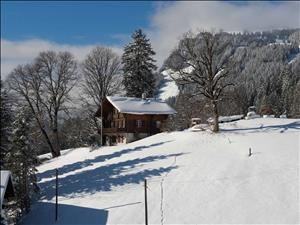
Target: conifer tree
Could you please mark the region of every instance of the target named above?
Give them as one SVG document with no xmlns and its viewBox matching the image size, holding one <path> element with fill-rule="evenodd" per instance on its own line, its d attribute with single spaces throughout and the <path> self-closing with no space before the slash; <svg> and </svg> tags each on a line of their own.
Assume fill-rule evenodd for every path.
<svg viewBox="0 0 300 225">
<path fill-rule="evenodd" d="M 12 106 L 9 100 L 9 97 L 7 91 L 2 85 L 2 80 L 1 82 L 1 89 L 0 106 L 1 126 L 1 136 L 0 155 L 0 159 L 1 169 L 5 169 L 5 163 L 4 161 L 5 157 L 9 150 L 11 142 L 12 125 L 13 119 Z"/>
<path fill-rule="evenodd" d="M 30 129 L 30 125 L 32 117 L 29 112 L 29 108 L 22 107 L 19 112 L 16 116 L 16 119 L 13 124 L 12 142 L 11 147 L 6 160 L 8 169 L 12 172 L 16 185 L 15 184 L 17 199 L 17 206 L 21 211 L 21 213 L 28 212 L 30 208 L 30 199 L 34 191 L 38 190 L 37 189 L 35 171 L 36 173 L 37 155 L 35 150 L 31 144 Z"/>
<path fill-rule="evenodd" d="M 145 35 L 140 28 L 132 34 L 133 42 L 130 43 L 125 47 L 123 56 L 122 57 L 124 76 L 123 84 L 124 84 L 127 96 L 134 97 L 141 97 L 144 92 L 148 98 L 153 96 L 155 83 L 154 72 L 157 68 L 155 64 L 154 65 L 155 61 L 152 57 L 156 54 L 152 49 L 149 39 L 147 39 Z"/>
</svg>

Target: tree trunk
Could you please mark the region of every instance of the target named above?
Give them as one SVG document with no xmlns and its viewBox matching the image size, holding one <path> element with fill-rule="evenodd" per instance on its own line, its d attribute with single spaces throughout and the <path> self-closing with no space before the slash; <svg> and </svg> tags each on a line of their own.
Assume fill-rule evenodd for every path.
<svg viewBox="0 0 300 225">
<path fill-rule="evenodd" d="M 24 200 L 24 206 L 26 214 L 29 213 L 30 207 L 29 187 L 28 176 L 28 172 L 27 174 L 28 169 L 27 166 L 25 166 L 24 171 L 23 177 L 24 179 L 24 197 L 23 202 Z"/>
<path fill-rule="evenodd" d="M 218 132 L 219 130 L 219 119 L 218 106 L 216 101 L 214 100 L 212 100 L 213 111 L 214 115 L 214 119 L 213 132 Z"/>
<path fill-rule="evenodd" d="M 55 139 L 54 144 L 55 142 L 54 147 L 54 148 L 56 156 L 57 157 L 61 155 L 60 150 L 61 150 L 60 147 L 59 137 L 58 128 L 58 124 L 57 120 L 58 120 L 57 112 L 54 117 L 54 124 L 53 129 L 54 141 Z"/>
<path fill-rule="evenodd" d="M 102 148 L 103 144 L 103 94 L 100 96 L 102 96 L 101 99 L 101 136 L 100 137 L 101 141 L 100 142 Z"/>
<path fill-rule="evenodd" d="M 30 108 L 31 108 L 33 114 L 43 135 L 47 143 L 50 148 L 51 153 L 53 158 L 58 156 L 51 142 L 49 137 L 40 120 L 38 115 L 30 101 L 28 97 L 26 96 L 24 96 L 26 99 L 28 103 Z"/>
<path fill-rule="evenodd" d="M 51 153 L 53 158 L 56 157 L 60 156 L 60 154 L 59 156 L 55 150 L 54 146 L 53 146 L 47 133 L 44 128 L 40 125 L 40 122 L 39 124 L 40 128 L 43 135 L 45 137 L 46 141 L 50 148 Z"/>
<path fill-rule="evenodd" d="M 60 156 L 60 154 L 61 156 L 60 151 L 59 136 L 57 128 L 54 128 L 56 129 L 52 129 L 54 130 L 52 131 L 54 136 L 54 149 L 56 157 Z"/>
<path fill-rule="evenodd" d="M 102 147 L 102 135 L 103 129 L 100 127 L 99 126 L 97 121 L 97 117 L 93 116 L 93 121 L 96 127 L 97 131 L 97 133 L 100 137 L 101 139 L 99 144 L 99 138 L 95 137 L 95 143 L 92 144 L 97 144 L 97 145 L 101 144 Z"/>
</svg>

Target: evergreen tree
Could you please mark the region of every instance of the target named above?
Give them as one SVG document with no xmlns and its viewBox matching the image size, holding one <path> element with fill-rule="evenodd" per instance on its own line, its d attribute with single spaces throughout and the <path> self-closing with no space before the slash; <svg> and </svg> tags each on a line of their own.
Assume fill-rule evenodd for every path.
<svg viewBox="0 0 300 225">
<path fill-rule="evenodd" d="M 17 204 L 16 207 L 20 209 L 21 213 L 28 212 L 30 208 L 30 199 L 32 195 L 37 189 L 35 172 L 36 172 L 37 157 L 35 149 L 32 147 L 30 133 L 30 124 L 32 117 L 30 113 L 28 108 L 22 107 L 16 117 L 16 119 L 13 124 L 12 142 L 10 150 L 6 157 L 7 165 L 8 169 L 12 172 L 16 185 Z"/>
<path fill-rule="evenodd" d="M 155 60 L 151 57 L 156 54 L 152 49 L 149 39 L 147 39 L 145 35 L 140 28 L 139 30 L 135 31 L 132 36 L 133 42 L 128 44 L 124 49 L 124 53 L 122 57 L 124 76 L 123 84 L 124 84 L 127 96 L 136 97 L 141 97 L 144 92 L 148 98 L 153 96 L 155 84 L 154 71 L 158 68 L 154 64 Z"/>
<path fill-rule="evenodd" d="M 0 107 L 1 113 L 0 111 L 1 119 L 1 136 L 0 155 L 0 159 L 1 169 L 5 169 L 5 163 L 4 161 L 5 157 L 9 150 L 11 142 L 12 125 L 13 119 L 12 107 L 10 103 L 8 94 L 6 89 L 2 87 L 2 80 L 1 83 L 1 92 L 0 103 Z"/>
</svg>

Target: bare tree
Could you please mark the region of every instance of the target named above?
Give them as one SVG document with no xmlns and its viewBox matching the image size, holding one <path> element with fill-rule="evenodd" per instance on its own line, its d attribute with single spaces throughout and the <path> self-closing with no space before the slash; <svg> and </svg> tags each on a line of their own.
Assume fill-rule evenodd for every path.
<svg viewBox="0 0 300 225">
<path fill-rule="evenodd" d="M 35 59 L 34 63 L 23 66 L 19 66 L 9 75 L 8 80 L 9 87 L 21 96 L 29 106 L 48 145 L 53 156 L 54 157 L 60 156 L 60 151 L 58 129 L 58 117 L 60 111 L 67 111 L 66 103 L 70 100 L 69 94 L 76 83 L 77 79 L 76 62 L 71 54 L 67 52 L 56 53 L 51 51 L 43 52 Z M 47 119 L 50 123 L 50 128 L 55 140 L 51 140 L 49 132 L 47 128 Z"/>
<path fill-rule="evenodd" d="M 115 94 L 120 91 L 121 83 L 120 75 L 121 69 L 121 64 L 120 57 L 111 50 L 112 49 L 101 47 L 95 47 L 91 52 L 86 58 L 82 64 L 82 70 L 84 77 L 84 81 L 83 90 L 86 95 L 92 100 L 95 105 L 100 106 L 103 98 L 107 95 Z"/>
<path fill-rule="evenodd" d="M 96 107 L 100 107 L 105 96 L 111 95 L 120 92 L 121 84 L 121 62 L 120 57 L 111 50 L 112 49 L 101 47 L 95 47 L 82 63 L 82 70 L 84 82 L 83 87 L 83 92 L 85 96 L 84 100 L 85 104 L 89 105 L 89 110 L 92 106 Z M 94 121 L 99 133 L 101 133 L 101 145 L 102 143 L 102 130 L 97 124 L 96 118 L 93 118 Z"/>
<path fill-rule="evenodd" d="M 51 51 L 47 52 L 42 52 L 36 59 L 36 64 L 39 69 L 40 77 L 43 77 L 42 83 L 46 91 L 43 94 L 43 99 L 42 103 L 45 108 L 50 121 L 50 125 L 54 136 L 54 142 L 55 150 L 59 156 L 60 154 L 60 150 L 58 128 L 58 115 L 61 110 L 68 113 L 66 103 L 71 100 L 69 94 L 72 89 L 75 85 L 78 79 L 77 72 L 77 64 L 72 55 L 68 52 L 61 52 L 57 54 L 54 52 Z"/>
<path fill-rule="evenodd" d="M 213 109 L 214 117 L 214 122 L 213 131 L 218 133 L 219 129 L 218 120 L 219 115 L 218 108 L 218 101 L 221 101 L 223 96 L 224 89 L 229 86 L 234 84 L 230 82 L 226 82 L 226 78 L 231 74 L 233 66 L 232 55 L 232 50 L 229 38 L 221 32 L 216 33 L 206 32 L 200 32 L 199 34 L 195 35 L 190 32 L 185 34 L 184 38 L 180 43 L 174 54 L 177 58 L 181 59 L 174 69 L 177 71 L 177 75 L 172 77 L 180 84 L 193 84 L 197 86 L 195 95 L 203 95 L 210 100 Z"/>
</svg>

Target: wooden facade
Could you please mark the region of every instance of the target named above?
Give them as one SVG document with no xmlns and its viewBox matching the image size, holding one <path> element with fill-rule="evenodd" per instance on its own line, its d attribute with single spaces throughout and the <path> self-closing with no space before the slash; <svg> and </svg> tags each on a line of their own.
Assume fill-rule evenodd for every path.
<svg viewBox="0 0 300 225">
<path fill-rule="evenodd" d="M 153 114 L 155 115 L 147 114 L 138 114 L 122 113 L 117 110 L 106 98 L 103 102 L 103 142 L 107 145 L 112 145 L 123 144 L 131 142 L 154 134 L 161 132 L 165 124 L 165 122 L 169 115 L 161 114 Z M 101 118 L 101 109 L 98 109 L 96 116 Z"/>
</svg>

